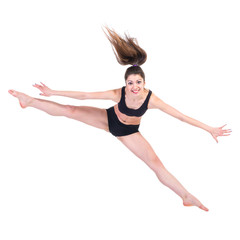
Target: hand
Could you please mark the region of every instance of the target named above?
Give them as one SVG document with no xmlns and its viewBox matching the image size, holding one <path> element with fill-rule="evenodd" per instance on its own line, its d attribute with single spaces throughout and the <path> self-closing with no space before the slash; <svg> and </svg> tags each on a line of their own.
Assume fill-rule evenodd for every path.
<svg viewBox="0 0 240 240">
<path fill-rule="evenodd" d="M 39 94 L 42 96 L 48 96 L 48 97 L 53 95 L 54 92 L 55 91 L 49 88 L 44 84 L 41 82 L 41 85 L 37 84 L 34 84 L 33 87 L 35 87 L 41 91 L 42 93 Z"/>
<path fill-rule="evenodd" d="M 218 140 L 217 137 L 222 136 L 229 136 L 232 131 L 230 130 L 232 129 L 228 129 L 224 130 L 223 128 L 227 125 L 226 124 L 221 127 L 216 128 L 212 128 L 210 131 L 210 133 L 212 136 L 216 141 L 218 144 Z"/>
</svg>

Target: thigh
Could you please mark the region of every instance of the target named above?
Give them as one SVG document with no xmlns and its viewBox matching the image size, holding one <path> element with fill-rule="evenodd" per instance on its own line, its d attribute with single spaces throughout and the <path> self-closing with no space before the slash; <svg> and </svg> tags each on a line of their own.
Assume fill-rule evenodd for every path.
<svg viewBox="0 0 240 240">
<path fill-rule="evenodd" d="M 141 134 L 142 133 L 138 132 L 127 136 L 119 137 L 118 138 L 127 148 L 139 158 L 145 162 L 151 169 L 154 169 L 157 163 L 162 165 L 162 163 L 160 161 L 160 160 L 149 143 L 148 142 Z"/>
<path fill-rule="evenodd" d="M 106 109 L 96 108 L 97 107 L 79 106 L 69 106 L 70 110 L 68 115 L 67 117 L 80 121 L 84 123 L 92 126 L 98 128 L 102 129 L 106 131 L 109 131 L 108 126 L 108 122 L 107 113 Z"/>
</svg>

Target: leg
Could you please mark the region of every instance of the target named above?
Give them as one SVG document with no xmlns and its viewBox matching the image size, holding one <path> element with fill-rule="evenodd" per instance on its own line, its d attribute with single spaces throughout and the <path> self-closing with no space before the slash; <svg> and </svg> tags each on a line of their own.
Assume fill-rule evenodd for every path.
<svg viewBox="0 0 240 240">
<path fill-rule="evenodd" d="M 118 137 L 119 140 L 131 151 L 138 157 L 142 160 L 153 170 L 160 181 L 162 183 L 173 191 L 182 198 L 184 206 L 197 206 L 202 209 L 206 211 L 209 211 L 206 207 L 202 205 L 200 201 L 190 194 L 172 174 L 168 172 L 148 142 L 147 142 L 139 132 L 137 133 L 122 137 Z"/>
<path fill-rule="evenodd" d="M 108 123 L 106 110 L 92 107 L 82 106 L 76 106 L 64 105 L 60 104 L 50 101 L 34 98 L 31 97 L 22 93 L 12 90 L 10 90 L 9 93 L 18 98 L 20 104 L 22 108 L 31 107 L 41 110 L 53 116 L 63 116 L 80 121 L 89 125 L 108 131 Z"/>
</svg>

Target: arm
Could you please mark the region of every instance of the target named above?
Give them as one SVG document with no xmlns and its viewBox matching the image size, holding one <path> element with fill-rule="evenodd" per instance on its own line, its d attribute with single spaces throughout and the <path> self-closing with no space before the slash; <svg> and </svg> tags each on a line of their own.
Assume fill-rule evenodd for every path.
<svg viewBox="0 0 240 240">
<path fill-rule="evenodd" d="M 214 139 L 218 142 L 217 137 L 220 136 L 228 136 L 231 131 L 230 129 L 226 130 L 221 129 L 226 125 L 218 128 L 214 128 L 207 125 L 195 119 L 189 117 L 180 112 L 174 108 L 167 104 L 155 95 L 153 93 L 152 96 L 150 99 L 149 108 L 152 108 L 159 109 L 164 112 L 180 120 L 196 127 L 198 127 L 210 133 Z"/>
<path fill-rule="evenodd" d="M 90 92 L 70 91 L 62 91 L 52 90 L 42 83 L 41 82 L 42 85 L 37 84 L 33 85 L 35 87 L 39 89 L 42 93 L 40 93 L 40 95 L 45 96 L 61 96 L 78 99 L 81 100 L 92 99 L 96 99 L 111 100 L 117 102 L 119 97 L 119 89 L 111 90 L 100 92 Z"/>
</svg>

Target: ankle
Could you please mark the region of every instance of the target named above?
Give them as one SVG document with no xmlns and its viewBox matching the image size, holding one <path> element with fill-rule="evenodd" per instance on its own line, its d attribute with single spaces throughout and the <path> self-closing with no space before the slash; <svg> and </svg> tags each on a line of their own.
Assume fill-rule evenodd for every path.
<svg viewBox="0 0 240 240">
<path fill-rule="evenodd" d="M 184 193 L 182 197 L 182 200 L 185 201 L 190 198 L 191 194 L 189 193 Z"/>
<path fill-rule="evenodd" d="M 33 107 L 37 104 L 38 100 L 35 98 L 29 96 L 29 98 L 27 102 L 27 107 Z"/>
</svg>

